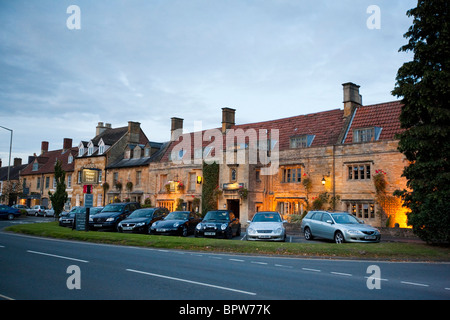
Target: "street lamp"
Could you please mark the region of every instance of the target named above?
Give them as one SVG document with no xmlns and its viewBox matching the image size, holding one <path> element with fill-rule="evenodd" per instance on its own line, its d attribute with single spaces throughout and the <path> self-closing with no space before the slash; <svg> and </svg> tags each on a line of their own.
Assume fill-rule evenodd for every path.
<svg viewBox="0 0 450 320">
<path fill-rule="evenodd" d="M 8 166 L 7 177 L 8 184 L 9 186 L 10 176 L 11 158 L 12 146 L 13 130 L 2 126 L 0 126 L 0 128 L 2 128 L 6 130 L 10 131 L 10 143 L 9 158 L 9 162 Z"/>
</svg>

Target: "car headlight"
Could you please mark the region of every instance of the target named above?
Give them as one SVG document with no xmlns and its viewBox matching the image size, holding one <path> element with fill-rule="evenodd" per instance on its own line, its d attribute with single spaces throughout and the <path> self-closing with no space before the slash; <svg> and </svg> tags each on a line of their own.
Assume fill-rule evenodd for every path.
<svg viewBox="0 0 450 320">
<path fill-rule="evenodd" d="M 250 234 L 255 234 L 256 232 L 256 230 L 250 227 L 249 227 L 247 231 L 249 235 Z"/>
<path fill-rule="evenodd" d="M 197 230 L 201 230 L 202 226 L 201 224 L 197 224 L 196 229 Z"/>
<path fill-rule="evenodd" d="M 347 230 L 347 233 L 350 234 L 354 235 L 363 234 L 361 231 L 357 230 Z"/>
<path fill-rule="evenodd" d="M 134 226 L 139 227 L 140 227 L 145 225 L 145 222 L 140 222 L 142 223 L 138 223 Z"/>
<path fill-rule="evenodd" d="M 173 225 L 174 228 L 176 228 L 181 224 L 179 222 L 175 222 Z"/>
<path fill-rule="evenodd" d="M 274 233 L 277 234 L 281 234 L 282 232 L 282 228 L 280 227 L 276 229 Z"/>
<path fill-rule="evenodd" d="M 222 231 L 226 230 L 226 229 L 228 226 L 228 224 L 223 224 L 221 225 L 221 229 Z"/>
<path fill-rule="evenodd" d="M 89 221 L 92 222 L 93 222 L 93 218 L 91 217 L 89 217 Z"/>
<path fill-rule="evenodd" d="M 113 217 L 109 217 L 111 218 L 107 218 L 106 221 L 107 222 L 111 222 L 115 220 Z"/>
</svg>

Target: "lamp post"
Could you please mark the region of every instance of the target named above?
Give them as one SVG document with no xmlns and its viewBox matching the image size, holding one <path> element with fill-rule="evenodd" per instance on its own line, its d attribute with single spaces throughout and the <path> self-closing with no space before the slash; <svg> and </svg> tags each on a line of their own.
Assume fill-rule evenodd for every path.
<svg viewBox="0 0 450 320">
<path fill-rule="evenodd" d="M 11 158 L 12 146 L 13 130 L 2 126 L 0 126 L 0 128 L 2 128 L 6 130 L 10 131 L 10 143 L 9 158 L 9 162 L 8 166 L 7 177 L 8 184 L 9 186 L 10 176 Z"/>
</svg>

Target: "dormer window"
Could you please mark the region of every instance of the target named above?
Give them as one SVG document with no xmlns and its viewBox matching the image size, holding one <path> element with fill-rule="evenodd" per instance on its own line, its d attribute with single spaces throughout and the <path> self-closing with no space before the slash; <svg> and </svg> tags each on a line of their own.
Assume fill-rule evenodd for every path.
<svg viewBox="0 0 450 320">
<path fill-rule="evenodd" d="M 32 171 L 37 171 L 39 167 L 38 163 L 36 162 L 33 163 Z"/>
<path fill-rule="evenodd" d="M 68 164 L 74 163 L 73 162 L 73 157 L 74 156 L 70 155 L 68 157 Z"/>
<path fill-rule="evenodd" d="M 353 142 L 358 143 L 363 142 L 367 142 L 378 141 L 382 128 L 378 127 L 368 127 L 370 128 L 365 128 L 353 129 Z"/>
<path fill-rule="evenodd" d="M 299 136 L 294 136 L 290 138 L 290 148 L 294 148 L 292 149 L 299 148 L 306 148 L 310 147 L 315 137 L 315 135 L 297 135 Z"/>
<path fill-rule="evenodd" d="M 99 143 L 99 149 L 98 153 L 101 154 L 103 154 L 105 151 L 105 144 L 102 138 Z"/>
<path fill-rule="evenodd" d="M 82 157 L 85 152 L 84 144 L 85 143 L 81 142 L 80 143 L 78 146 L 79 149 L 78 154 L 79 157 Z"/>
<path fill-rule="evenodd" d="M 88 156 L 91 156 L 94 152 L 94 145 L 92 141 L 90 141 L 88 145 Z"/>
</svg>

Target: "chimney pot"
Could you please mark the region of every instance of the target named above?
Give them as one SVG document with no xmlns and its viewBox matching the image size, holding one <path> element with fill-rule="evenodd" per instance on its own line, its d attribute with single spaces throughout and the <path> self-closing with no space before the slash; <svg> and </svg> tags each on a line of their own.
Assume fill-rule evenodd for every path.
<svg viewBox="0 0 450 320">
<path fill-rule="evenodd" d="M 49 144 L 49 142 L 47 141 L 42 141 L 41 146 L 41 155 L 45 153 L 46 152 L 48 152 Z"/>
<path fill-rule="evenodd" d="M 354 108 L 355 108 L 362 105 L 362 97 L 359 92 L 359 90 L 360 86 L 355 84 L 351 82 L 346 83 L 342 84 L 343 88 L 344 108 L 344 117 L 346 117 L 350 116 L 353 112 Z"/>
<path fill-rule="evenodd" d="M 182 135 L 183 131 L 183 123 L 184 119 L 175 117 L 172 117 L 171 120 L 171 141 L 176 141 Z"/>
<path fill-rule="evenodd" d="M 226 133 L 226 130 L 231 128 L 231 127 L 235 125 L 235 112 L 236 110 L 231 108 L 225 107 L 226 108 L 222 108 L 222 132 L 223 134 Z"/>
</svg>

